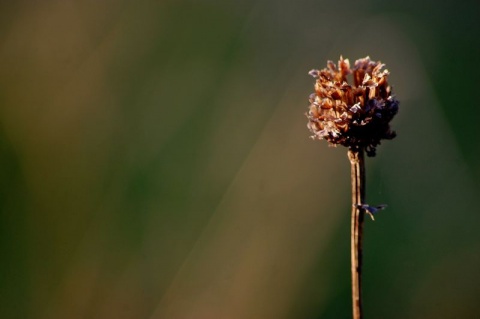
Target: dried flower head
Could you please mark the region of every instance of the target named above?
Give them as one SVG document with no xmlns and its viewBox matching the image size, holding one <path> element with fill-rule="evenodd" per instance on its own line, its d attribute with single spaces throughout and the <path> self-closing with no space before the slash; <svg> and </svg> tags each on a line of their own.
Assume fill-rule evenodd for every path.
<svg viewBox="0 0 480 319">
<path fill-rule="evenodd" d="M 388 70 L 382 70 L 385 64 L 373 61 L 368 57 L 357 60 L 351 69 L 349 61 L 341 56 L 337 66 L 331 61 L 327 61 L 327 68 L 320 70 L 312 70 L 308 73 L 316 79 L 315 92 L 311 94 L 309 99 L 310 103 L 309 110 L 307 114 L 308 122 L 307 126 L 313 134 L 312 139 L 325 139 L 332 145 L 343 145 L 353 150 L 365 149 L 368 156 L 375 156 L 376 148 L 382 139 L 391 139 L 395 137 L 395 132 L 390 129 L 390 122 L 397 112 L 399 103 L 392 94 L 391 88 L 386 80 L 389 74 Z M 347 77 L 352 78 L 353 84 L 349 84 Z"/>
</svg>

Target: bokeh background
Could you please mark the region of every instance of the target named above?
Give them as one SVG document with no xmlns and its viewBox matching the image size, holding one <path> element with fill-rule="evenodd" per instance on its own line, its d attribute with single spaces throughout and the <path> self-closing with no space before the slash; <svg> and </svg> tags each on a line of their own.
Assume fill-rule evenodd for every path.
<svg viewBox="0 0 480 319">
<path fill-rule="evenodd" d="M 477 318 L 480 311 L 480 161 L 479 108 L 480 6 L 478 1 L 317 1 L 249 0 L 159 1 L 27 0 L 0 2 L 0 318 L 253 319 L 347 318 L 351 317 L 349 254 L 350 201 L 349 165 L 344 148 L 328 148 L 326 143 L 310 140 L 304 116 L 314 81 L 306 72 L 342 55 L 353 61 L 366 55 L 386 63 L 401 109 L 393 124 L 399 137 L 380 146 L 376 158 L 368 159 L 367 202 L 390 205 L 374 222 L 367 221 L 364 262 L 365 318 Z"/>
</svg>

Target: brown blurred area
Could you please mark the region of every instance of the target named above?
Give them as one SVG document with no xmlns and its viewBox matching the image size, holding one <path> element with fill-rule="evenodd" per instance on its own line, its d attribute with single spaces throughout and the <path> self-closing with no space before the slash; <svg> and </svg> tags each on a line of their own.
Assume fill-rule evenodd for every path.
<svg viewBox="0 0 480 319">
<path fill-rule="evenodd" d="M 231 319 L 350 318 L 349 227 L 349 166 L 345 149 L 310 140 L 304 116 L 314 81 L 306 72 L 342 55 L 352 61 L 367 55 L 386 64 L 401 110 L 392 124 L 399 137 L 380 146 L 377 157 L 367 161 L 367 199 L 373 204 L 388 203 L 388 209 L 366 225 L 364 267 L 365 316 L 369 318 L 473 318 L 479 313 L 480 275 L 480 211 L 477 201 L 480 186 L 479 143 L 475 112 L 480 50 L 477 2 L 418 2 L 250 1 L 48 1 L 2 2 L 0 6 L 0 318 Z"/>
</svg>

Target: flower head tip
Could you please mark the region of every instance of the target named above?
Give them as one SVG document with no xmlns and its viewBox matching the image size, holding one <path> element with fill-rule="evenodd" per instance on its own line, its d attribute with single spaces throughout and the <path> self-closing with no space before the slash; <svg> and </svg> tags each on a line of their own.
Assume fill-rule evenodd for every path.
<svg viewBox="0 0 480 319">
<path fill-rule="evenodd" d="M 390 128 L 390 122 L 398 111 L 399 102 L 394 96 L 387 80 L 389 73 L 381 62 L 372 61 L 368 56 L 355 62 L 352 68 L 349 61 L 341 56 L 337 66 L 331 61 L 327 61 L 327 67 L 321 70 L 312 70 L 308 73 L 316 79 L 315 92 L 311 94 L 309 100 L 310 104 L 307 114 L 309 130 L 313 133 L 312 138 L 317 139 L 325 139 L 332 145 L 342 145 L 354 150 L 365 149 L 368 156 L 375 156 L 376 148 L 382 139 L 392 139 L 397 135 Z"/>
</svg>

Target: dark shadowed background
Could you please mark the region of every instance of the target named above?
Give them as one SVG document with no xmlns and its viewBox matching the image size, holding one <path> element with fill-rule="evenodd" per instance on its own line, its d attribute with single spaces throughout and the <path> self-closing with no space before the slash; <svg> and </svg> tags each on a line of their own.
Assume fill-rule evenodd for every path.
<svg viewBox="0 0 480 319">
<path fill-rule="evenodd" d="M 39 319 L 82 318 L 117 319 L 274 319 L 347 318 L 351 317 L 349 236 L 350 208 L 349 165 L 344 148 L 329 148 L 325 142 L 311 141 L 304 116 L 314 81 L 306 72 L 342 55 L 352 61 L 367 56 L 386 63 L 401 109 L 392 124 L 399 137 L 380 146 L 376 158 L 368 159 L 368 203 L 390 205 L 374 222 L 366 221 L 364 268 L 365 318 L 476 318 L 480 312 L 480 206 L 480 141 L 479 124 L 480 6 L 478 1 L 232 1 L 97 1 L 2 1 L 0 12 L 0 318 Z"/>
</svg>

